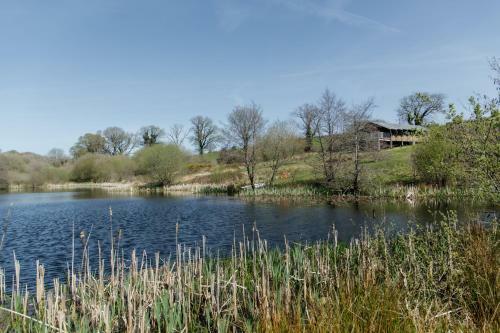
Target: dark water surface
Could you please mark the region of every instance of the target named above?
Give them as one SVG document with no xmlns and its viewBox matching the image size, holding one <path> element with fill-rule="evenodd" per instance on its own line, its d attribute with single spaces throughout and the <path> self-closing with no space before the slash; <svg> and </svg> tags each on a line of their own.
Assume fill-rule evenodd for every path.
<svg viewBox="0 0 500 333">
<path fill-rule="evenodd" d="M 163 259 L 175 252 L 176 224 L 179 225 L 178 241 L 190 246 L 199 245 L 204 234 L 212 251 L 226 251 L 231 247 L 234 237 L 239 241 L 244 225 L 247 236 L 251 236 L 252 225 L 256 225 L 262 238 L 267 239 L 271 246 L 282 245 L 285 234 L 288 240 L 310 242 L 321 239 L 326 239 L 334 223 L 340 240 L 347 241 L 359 235 L 364 225 L 372 229 L 376 224 L 392 231 L 403 231 L 412 226 L 424 226 L 449 210 L 456 210 L 460 221 L 465 221 L 474 218 L 489 219 L 499 210 L 495 207 L 474 207 L 462 202 L 412 205 L 405 203 L 369 203 L 333 205 L 290 202 L 266 203 L 243 201 L 236 198 L 211 196 L 133 196 L 108 194 L 98 191 L 78 191 L 74 192 L 20 193 L 0 194 L 0 237 L 5 234 L 4 246 L 0 251 L 0 264 L 6 271 L 7 281 L 11 281 L 14 270 L 13 252 L 21 263 L 21 282 L 30 284 L 30 290 L 35 278 L 35 262 L 37 258 L 45 266 L 47 283 L 56 277 L 63 278 L 71 261 L 73 224 L 75 229 L 75 251 L 77 265 L 83 247 L 79 234 L 90 235 L 89 245 L 91 257 L 97 259 L 98 241 L 105 252 L 105 259 L 109 257 L 111 222 L 109 211 L 111 206 L 113 232 L 115 236 L 121 231 L 120 245 L 126 258 L 134 248 L 140 253 L 144 250 L 152 256 L 157 251 Z"/>
</svg>

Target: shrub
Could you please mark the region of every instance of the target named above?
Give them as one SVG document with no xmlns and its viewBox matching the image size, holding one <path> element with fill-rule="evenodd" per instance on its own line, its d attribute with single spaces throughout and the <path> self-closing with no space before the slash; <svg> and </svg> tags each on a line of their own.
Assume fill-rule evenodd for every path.
<svg viewBox="0 0 500 333">
<path fill-rule="evenodd" d="M 464 119 L 463 115 L 457 115 L 452 107 L 450 112 L 451 122 L 443 126 L 436 126 L 430 130 L 427 138 L 422 144 L 418 145 L 414 157 L 414 164 L 417 174 L 425 181 L 443 186 L 452 185 L 462 188 L 472 188 L 481 192 L 494 194 L 500 192 L 500 174 L 498 166 L 498 153 L 500 149 L 500 113 L 495 106 L 483 107 L 471 97 L 470 103 L 474 110 L 474 114 L 468 119 Z"/>
<path fill-rule="evenodd" d="M 244 156 L 243 152 L 239 149 L 238 149 L 234 147 L 230 148 L 222 148 L 217 159 L 217 163 L 222 164 L 242 164 L 244 161 Z"/>
<path fill-rule="evenodd" d="M 109 181 L 117 181 L 130 180 L 134 175 L 136 167 L 135 161 L 130 158 L 131 157 L 120 155 L 115 156 L 102 156 L 98 161 L 98 166 L 101 170 L 101 176 L 105 178 L 104 180 Z"/>
<path fill-rule="evenodd" d="M 118 181 L 126 180 L 133 177 L 135 168 L 135 162 L 126 156 L 109 156 L 97 154 L 85 154 L 76 161 L 71 172 L 71 180 L 79 182 L 95 182 Z"/>
<path fill-rule="evenodd" d="M 459 167 L 454 161 L 454 156 L 456 153 L 454 145 L 447 137 L 446 128 L 442 127 L 435 127 L 430 129 L 429 133 L 425 141 L 417 146 L 413 155 L 413 163 L 417 174 L 423 181 L 443 186 L 445 186 L 451 182 L 459 171 Z"/>
<path fill-rule="evenodd" d="M 2 187 L 6 187 L 10 184 L 15 185 L 39 185 L 51 182 L 61 182 L 67 180 L 67 169 L 55 168 L 46 157 L 31 153 L 19 153 L 15 151 L 10 151 L 5 153 L 0 154 L 0 182 Z"/>
<path fill-rule="evenodd" d="M 98 181 L 100 177 L 98 168 L 97 163 L 98 155 L 94 154 L 85 154 L 78 158 L 75 163 L 71 172 L 71 180 L 78 182 Z"/>
<path fill-rule="evenodd" d="M 171 144 L 166 145 L 162 144 L 159 144 L 141 149 L 135 156 L 138 166 L 138 173 L 144 175 L 153 182 L 163 186 L 172 184 L 174 182 L 175 178 L 182 170 L 185 164 L 186 155 L 178 146 Z"/>
<path fill-rule="evenodd" d="M 49 165 L 35 171 L 31 174 L 30 183 L 34 185 L 41 185 L 49 183 L 54 184 L 63 183 L 69 180 L 70 176 L 70 171 L 68 168 L 60 167 L 56 167 Z"/>
<path fill-rule="evenodd" d="M 27 163 L 28 165 L 30 161 L 26 158 L 27 157 L 15 151 L 11 151 L 2 154 L 2 160 L 1 162 L 4 166 L 6 170 L 10 171 L 21 172 L 21 173 L 26 172 L 27 168 Z"/>
</svg>

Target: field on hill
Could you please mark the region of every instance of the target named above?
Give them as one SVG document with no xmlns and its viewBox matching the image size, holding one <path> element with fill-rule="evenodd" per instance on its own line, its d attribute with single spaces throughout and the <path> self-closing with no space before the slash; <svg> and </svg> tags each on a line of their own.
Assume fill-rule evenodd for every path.
<svg viewBox="0 0 500 333">
<path fill-rule="evenodd" d="M 62 165 L 54 165 L 50 159 L 44 156 L 31 153 L 6 152 L 0 154 L 0 164 L 2 168 L 0 175 L 3 184 L 34 186 L 39 186 L 45 184 L 60 184 L 72 181 L 71 174 L 74 162 L 69 161 Z M 400 184 L 408 184 L 415 181 L 415 177 L 412 167 L 411 157 L 414 147 L 408 146 L 364 154 L 362 160 L 365 177 L 370 183 L 378 186 Z M 235 164 L 223 164 L 218 162 L 220 152 L 211 152 L 201 156 L 192 156 L 177 183 L 223 184 L 237 182 L 245 185 L 245 171 L 242 166 Z M 281 167 L 275 184 L 279 186 L 290 185 L 308 185 L 321 182 L 321 175 L 318 170 L 318 156 L 314 153 L 304 153 L 295 156 Z M 104 177 L 103 182 L 134 182 L 139 180 L 131 169 L 128 175 L 122 176 L 117 174 Z M 259 182 L 268 183 L 270 172 L 270 164 L 266 162 L 259 162 L 257 166 L 257 178 Z M 340 173 L 344 174 L 349 172 L 348 159 L 340 169 Z"/>
</svg>

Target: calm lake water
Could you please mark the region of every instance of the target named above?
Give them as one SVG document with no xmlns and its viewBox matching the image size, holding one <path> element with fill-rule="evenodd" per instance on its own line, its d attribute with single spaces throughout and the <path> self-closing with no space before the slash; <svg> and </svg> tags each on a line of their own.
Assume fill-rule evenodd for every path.
<svg viewBox="0 0 500 333">
<path fill-rule="evenodd" d="M 391 232 L 408 230 L 412 226 L 424 226 L 449 210 L 456 210 L 461 222 L 476 217 L 487 220 L 498 214 L 498 207 L 475 207 L 458 202 L 412 205 L 405 203 L 368 203 L 335 205 L 290 202 L 272 203 L 262 203 L 240 200 L 236 198 L 213 196 L 140 196 L 114 195 L 98 191 L 76 191 L 74 192 L 22 193 L 0 194 L 0 235 L 5 234 L 4 244 L 0 252 L 0 264 L 7 272 L 7 281 L 11 281 L 13 270 L 13 252 L 21 263 L 22 282 L 32 285 L 35 279 L 35 261 L 39 259 L 46 269 L 46 281 L 50 282 L 55 277 L 63 278 L 71 261 L 73 224 L 75 229 L 76 264 L 82 251 L 81 233 L 90 234 L 89 246 L 92 258 L 97 258 L 99 241 L 108 259 L 109 253 L 111 220 L 109 212 L 112 208 L 112 224 L 115 235 L 121 230 L 120 246 L 126 258 L 134 248 L 140 253 L 145 250 L 151 256 L 158 251 L 161 257 L 166 258 L 175 251 L 176 233 L 176 224 L 179 225 L 178 241 L 190 246 L 200 244 L 203 235 L 213 254 L 229 250 L 235 237 L 241 240 L 243 227 L 251 238 L 252 227 L 256 225 L 262 238 L 266 239 L 272 247 L 282 245 L 285 235 L 289 241 L 311 242 L 321 239 L 326 239 L 334 223 L 341 241 L 347 241 L 359 235 L 362 228 L 380 226 Z"/>
</svg>

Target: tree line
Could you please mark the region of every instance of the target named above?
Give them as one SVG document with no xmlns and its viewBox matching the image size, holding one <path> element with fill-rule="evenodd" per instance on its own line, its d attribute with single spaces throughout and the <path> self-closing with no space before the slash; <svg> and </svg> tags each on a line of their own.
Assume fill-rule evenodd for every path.
<svg viewBox="0 0 500 333">
<path fill-rule="evenodd" d="M 266 122 L 262 118 L 262 108 L 253 102 L 248 105 L 235 107 L 229 116 L 227 124 L 221 128 L 215 124 L 211 118 L 200 115 L 191 118 L 190 122 L 191 126 L 186 129 L 183 125 L 175 124 L 166 131 L 162 128 L 154 125 L 144 126 L 136 133 L 126 131 L 119 127 L 109 127 L 95 133 L 86 133 L 78 138 L 77 142 L 70 148 L 70 155 L 76 159 L 87 153 L 107 154 L 112 156 L 121 155 L 127 155 L 141 147 L 151 146 L 158 143 L 169 143 L 182 146 L 188 137 L 200 155 L 229 143 L 228 138 L 238 141 L 243 140 L 234 132 L 243 131 L 249 131 L 251 128 L 238 128 L 246 125 L 236 122 L 240 121 L 252 123 L 256 130 L 255 136 L 260 135 L 259 130 L 263 129 Z M 348 118 L 353 115 L 353 109 L 359 109 L 360 105 L 356 105 L 349 110 L 342 99 L 338 97 L 327 88 L 317 103 L 306 103 L 297 108 L 292 114 L 296 118 L 295 123 L 302 130 L 305 141 L 305 152 L 311 151 L 314 137 L 318 135 L 323 139 L 344 130 L 344 125 L 349 123 Z M 402 98 L 398 112 L 398 117 L 409 124 L 414 125 L 423 125 L 428 124 L 433 115 L 444 112 L 444 95 L 418 92 Z M 48 153 L 51 158 L 64 159 L 64 151 L 55 148 Z M 369 108 L 364 113 L 364 118 L 368 119 L 374 106 L 372 98 L 364 106 Z M 240 145 L 245 146 L 249 138 L 245 138 Z"/>
<path fill-rule="evenodd" d="M 70 150 L 71 157 L 66 156 L 62 149 L 52 149 L 46 156 L 54 167 L 65 166 L 70 159 L 72 167 L 70 178 L 76 181 L 101 181 L 111 179 L 125 179 L 137 175 L 144 175 L 157 184 L 167 185 L 172 183 L 181 170 L 189 154 L 182 147 L 187 140 L 193 145 L 200 156 L 218 149 L 221 162 L 237 163 L 243 166 L 250 186 L 255 189 L 257 182 L 257 172 L 264 161 L 271 171 L 266 183 L 272 186 L 282 166 L 300 152 L 314 153 L 316 163 L 314 167 L 324 186 L 358 194 L 363 173 L 362 153 L 375 150 L 377 139 L 368 125 L 373 116 L 376 105 L 372 97 L 351 105 L 327 87 L 315 102 L 304 103 L 295 109 L 286 120 L 267 121 L 261 106 L 254 102 L 236 106 L 229 112 L 224 123 L 217 125 L 211 118 L 201 115 L 191 118 L 189 128 L 176 123 L 166 130 L 156 125 L 145 126 L 135 133 L 116 127 L 109 127 L 101 131 L 80 136 Z M 403 97 L 397 110 L 399 121 L 412 125 L 428 126 L 432 129 L 423 144 L 419 145 L 414 156 L 415 172 L 425 181 L 444 185 L 465 176 L 464 171 L 479 167 L 475 161 L 487 161 L 488 167 L 479 173 L 486 179 L 496 179 L 498 160 L 498 106 L 500 102 L 500 62 L 493 57 L 490 64 L 494 74 L 493 81 L 498 92 L 499 97 L 474 96 L 469 101 L 470 117 L 459 114 L 452 103 L 445 107 L 446 99 L 443 94 L 419 92 Z M 445 114 L 450 122 L 445 126 L 432 126 L 436 114 Z M 459 159 L 452 156 L 467 156 L 469 162 L 463 157 Z M 5 172 L 0 164 L 0 176 Z M 439 147 L 439 142 L 448 145 Z M 459 164 L 463 172 L 457 171 Z"/>
<path fill-rule="evenodd" d="M 315 103 L 305 103 L 291 113 L 292 119 L 275 121 L 269 124 L 264 116 L 262 107 L 254 102 L 244 105 L 235 106 L 228 115 L 224 124 L 218 127 L 211 118 L 201 115 L 191 118 L 189 129 L 177 123 L 167 130 L 155 125 L 144 126 L 136 133 L 126 131 L 118 127 L 110 127 L 95 133 L 87 133 L 79 137 L 70 150 L 73 159 L 77 162 L 73 170 L 73 179 L 80 181 L 106 178 L 99 176 L 109 163 L 105 156 L 127 156 L 133 153 L 137 166 L 135 173 L 150 175 L 156 184 L 167 185 L 173 182 L 175 174 L 179 172 L 186 153 L 181 147 L 187 138 L 196 148 L 199 155 L 203 156 L 206 152 L 221 148 L 223 153 L 230 149 L 238 156 L 237 161 L 243 164 L 250 187 L 255 189 L 257 181 L 256 176 L 260 161 L 268 162 L 272 173 L 266 183 L 272 186 L 282 165 L 299 152 L 315 152 L 317 156 L 317 170 L 322 176 L 325 185 L 331 188 L 341 188 L 345 192 L 359 193 L 362 171 L 361 152 L 373 150 L 376 146 L 374 142 L 375 138 L 366 125 L 369 121 L 376 106 L 373 98 L 368 98 L 360 103 L 348 106 L 343 99 L 327 88 Z M 428 123 L 433 115 L 443 111 L 444 96 L 440 94 L 416 93 L 402 99 L 398 113 L 399 117 L 411 124 L 419 125 Z M 68 158 L 61 149 L 52 149 L 48 155 L 55 165 L 62 165 Z M 349 172 L 345 173 L 346 161 L 350 161 Z M 339 173 L 342 166 L 343 175 L 340 180 Z M 298 129 L 302 134 L 297 134 Z"/>
</svg>

